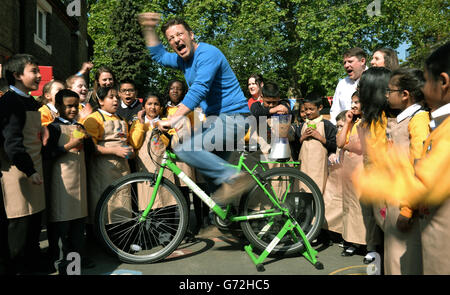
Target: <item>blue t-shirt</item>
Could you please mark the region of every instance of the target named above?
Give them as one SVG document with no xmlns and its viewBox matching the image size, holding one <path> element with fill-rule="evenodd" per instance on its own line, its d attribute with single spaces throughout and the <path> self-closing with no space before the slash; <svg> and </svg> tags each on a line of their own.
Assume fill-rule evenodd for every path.
<svg viewBox="0 0 450 295">
<path fill-rule="evenodd" d="M 151 57 L 158 63 L 164 66 L 175 68 L 180 70 L 184 73 L 189 89 L 182 102 L 187 107 L 192 110 L 199 105 L 206 115 L 217 115 L 221 113 L 228 113 L 232 114 L 243 113 L 250 113 L 246 99 L 241 89 L 238 81 L 228 62 L 222 52 L 217 48 L 211 45 L 204 43 L 199 43 L 195 51 L 193 56 L 189 61 L 185 61 L 175 53 L 171 53 L 167 52 L 162 44 L 154 47 L 148 47 Z"/>
</svg>

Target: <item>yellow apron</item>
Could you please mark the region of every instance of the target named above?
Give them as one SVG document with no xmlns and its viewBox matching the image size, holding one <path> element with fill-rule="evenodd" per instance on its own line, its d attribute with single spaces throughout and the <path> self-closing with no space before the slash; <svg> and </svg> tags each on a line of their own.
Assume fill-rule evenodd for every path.
<svg viewBox="0 0 450 295">
<path fill-rule="evenodd" d="M 51 182 L 49 199 L 48 218 L 50 222 L 56 222 L 72 220 L 82 218 L 87 216 L 87 192 L 86 177 L 85 154 L 83 149 L 78 151 L 73 149 L 69 151 L 65 154 L 57 158 L 52 164 L 51 173 Z M 61 135 L 57 146 L 64 146 L 70 139 L 72 132 L 77 129 L 77 125 L 61 125 Z"/>
<path fill-rule="evenodd" d="M 16 166 L 12 166 L 10 161 L 3 155 L 1 160 L 2 168 L 2 186 L 4 202 L 6 214 L 9 219 L 31 215 L 39 212 L 45 209 L 45 199 L 44 184 L 38 185 L 33 184 L 24 173 L 18 170 Z M 41 114 L 37 111 L 27 111 L 25 124 L 23 130 L 23 134 L 24 138 L 23 143 L 34 164 L 34 168 L 43 178 L 43 173 L 41 153 L 42 144 L 40 139 L 41 125 Z"/>
</svg>

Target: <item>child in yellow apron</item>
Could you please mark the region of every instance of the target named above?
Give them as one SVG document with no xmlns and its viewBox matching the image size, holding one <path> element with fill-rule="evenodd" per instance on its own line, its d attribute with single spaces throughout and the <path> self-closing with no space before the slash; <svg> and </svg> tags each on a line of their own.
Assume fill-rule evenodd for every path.
<svg viewBox="0 0 450 295">
<path fill-rule="evenodd" d="M 410 156 L 411 164 L 420 159 L 423 148 L 423 143 L 429 135 L 429 113 L 423 110 L 422 102 L 424 99 L 423 93 L 421 89 L 424 83 L 423 72 L 418 70 L 410 69 L 400 69 L 393 72 L 388 87 L 387 96 L 391 108 L 402 110 L 387 133 L 387 137 L 393 144 L 406 150 Z M 386 214 L 384 229 L 384 264 L 385 274 L 402 274 L 417 275 L 422 274 L 422 261 L 420 237 L 420 228 L 417 214 L 413 214 L 413 209 L 405 204 L 388 204 Z M 398 220 L 403 220 L 399 215 L 405 216 L 408 221 L 405 226 L 399 229 L 397 225 Z"/>
<path fill-rule="evenodd" d="M 168 139 L 164 136 L 159 136 L 155 135 L 151 140 L 152 131 L 156 122 L 160 120 L 160 116 L 162 112 L 162 104 L 159 97 L 149 93 L 143 100 L 143 109 L 137 115 L 138 119 L 133 122 L 130 131 L 130 142 L 137 152 L 137 172 L 159 173 L 159 166 L 155 165 L 153 161 L 161 164 L 166 147 L 168 143 Z M 145 186 L 144 184 L 138 184 L 138 204 L 139 210 L 145 210 L 150 200 L 152 194 L 153 188 Z M 170 195 L 160 191 L 152 208 L 154 209 L 176 204 Z M 173 182 L 175 177 L 170 170 L 165 169 L 163 176 Z"/>
<path fill-rule="evenodd" d="M 427 158 L 416 165 L 416 174 L 428 188 L 433 188 L 437 191 L 430 194 L 421 202 L 431 204 L 424 211 L 424 217 L 421 221 L 424 274 L 450 274 L 450 252 L 448 251 L 450 243 L 449 223 L 450 207 L 450 193 L 449 181 L 442 186 L 439 180 L 449 179 L 449 172 L 450 128 L 450 99 L 449 82 L 450 70 L 449 65 L 450 53 L 450 43 L 448 42 L 439 48 L 425 61 L 425 76 L 426 82 L 423 89 L 427 104 L 431 109 L 432 122 L 430 124 L 432 131 L 425 143 L 422 158 Z M 447 171 L 441 175 L 440 171 Z M 435 166 L 435 160 L 439 166 Z"/>
<path fill-rule="evenodd" d="M 372 161 L 368 154 L 368 149 L 376 149 L 385 150 L 387 146 L 386 130 L 388 120 L 386 114 L 390 110 L 386 97 L 386 91 L 390 77 L 391 71 L 385 68 L 373 67 L 364 72 L 361 77 L 359 84 L 359 90 L 362 115 L 362 122 L 358 131 L 362 148 L 364 167 L 370 167 Z M 367 232 L 366 237 L 367 253 L 363 261 L 367 264 L 372 262 L 378 257 L 377 248 L 381 246 L 383 236 L 381 226 L 383 226 L 382 213 L 385 207 L 384 202 L 368 203 L 361 201 L 364 220 Z"/>
<path fill-rule="evenodd" d="M 47 91 L 44 95 L 48 102 L 39 109 L 39 111 L 41 114 L 41 122 L 43 126 L 47 126 L 48 125 L 59 115 L 58 111 L 55 107 L 55 96 L 60 90 L 65 88 L 65 86 L 62 82 L 55 80 L 51 81 L 47 83 L 50 84 L 48 93 Z"/>
<path fill-rule="evenodd" d="M 362 150 L 357 130 L 361 122 L 361 108 L 359 100 L 359 95 L 356 91 L 352 96 L 351 110 L 346 112 L 344 126 L 337 136 L 337 146 L 343 150 L 341 161 L 342 165 L 342 207 L 343 211 L 342 224 L 342 235 L 344 242 L 344 249 L 341 254 L 343 256 L 351 256 L 355 254 L 361 245 L 366 245 L 366 229 L 363 216 L 362 207 L 359 194 L 355 190 L 351 176 L 355 170 L 362 167 L 363 163 Z"/>
<path fill-rule="evenodd" d="M 148 94 L 144 97 L 143 104 L 143 110 L 139 111 L 137 115 L 138 119 L 133 122 L 130 132 L 131 139 L 131 143 L 137 151 L 137 172 L 159 173 L 159 166 L 152 162 L 161 163 L 165 152 L 166 147 L 169 143 L 168 139 L 163 135 L 155 135 L 152 139 L 151 135 L 156 122 L 160 120 L 160 115 L 162 114 L 163 106 L 161 99 L 156 95 L 152 94 Z M 155 201 L 153 205 L 152 210 L 164 208 L 164 214 L 167 218 L 168 214 L 173 214 L 175 219 L 175 211 L 169 207 L 177 204 L 170 192 L 161 186 Z M 145 184 L 138 184 L 138 204 L 139 210 L 145 210 L 150 200 L 153 189 Z M 172 182 L 176 184 L 174 173 L 165 168 L 163 176 Z M 168 132 L 172 135 L 172 142 L 176 142 L 177 133 L 173 129 Z M 165 240 L 164 233 L 158 237 L 161 243 Z M 189 198 L 189 194 L 185 197 Z"/>
<path fill-rule="evenodd" d="M 168 118 L 174 114 L 178 108 L 178 106 L 183 99 L 187 91 L 185 83 L 183 81 L 175 79 L 169 82 L 169 89 L 168 94 L 169 100 L 167 103 L 164 113 Z M 189 231 L 187 238 L 192 240 L 193 236 L 199 232 L 200 228 L 204 226 L 204 219 L 208 217 L 209 209 L 194 193 L 193 195 L 194 212 L 196 217 L 196 226 L 192 233 Z M 177 162 L 177 164 L 181 170 L 201 187 L 201 188 L 206 189 L 206 182 L 204 179 L 196 170 L 185 163 L 181 162 Z M 194 130 L 195 119 L 200 119 L 195 117 L 195 110 L 187 114 L 187 120 L 185 122 L 189 121 L 190 126 L 184 126 L 183 132 L 188 137 Z M 190 206 L 189 188 L 180 180 L 176 178 L 174 183 L 179 186 Z M 178 129 L 177 132 L 181 132 Z"/>
<path fill-rule="evenodd" d="M 425 101 L 430 109 L 431 119 L 430 126 L 431 132 L 424 144 L 421 159 L 412 167 L 409 154 L 394 146 L 386 152 L 377 150 L 369 150 L 374 164 L 372 168 L 362 172 L 359 177 L 354 176 L 358 181 L 358 187 L 368 201 L 372 201 L 382 199 L 391 204 L 406 203 L 412 208 L 419 208 L 422 250 L 423 274 L 450 274 L 450 254 L 448 250 L 450 243 L 449 219 L 450 209 L 450 182 L 446 181 L 450 178 L 450 156 L 448 152 L 450 148 L 450 69 L 449 64 L 450 54 L 450 43 L 448 42 L 436 50 L 426 59 L 424 73 L 425 83 L 422 89 L 425 97 Z"/>
<path fill-rule="evenodd" d="M 55 105 L 60 115 L 48 126 L 49 132 L 49 141 L 43 149 L 44 161 L 49 162 L 48 169 L 48 178 L 46 178 L 47 210 L 48 225 L 47 230 L 51 259 L 56 262 L 59 273 L 65 275 L 68 262 L 66 258 L 68 253 L 76 252 L 82 255 L 83 262 L 85 261 L 84 250 L 84 240 L 85 218 L 88 214 L 87 205 L 87 193 L 85 155 L 85 147 L 89 147 L 93 153 L 93 144 L 91 140 L 85 139 L 86 134 L 82 125 L 76 122 L 79 101 L 78 94 L 70 90 L 64 89 L 57 93 L 55 99 Z M 61 249 L 58 243 L 61 239 Z"/>
<path fill-rule="evenodd" d="M 87 132 L 92 138 L 96 146 L 97 154 L 88 161 L 88 198 L 89 222 L 94 223 L 96 206 L 105 189 L 114 181 L 121 177 L 130 173 L 130 170 L 127 159 L 134 157 L 134 153 L 133 149 L 128 142 L 128 128 L 127 123 L 115 114 L 120 102 L 117 94 L 117 90 L 113 87 L 100 87 L 97 92 L 100 109 L 88 116 L 83 124 Z M 130 206 L 129 202 L 123 205 L 124 200 L 118 194 L 109 207 L 109 222 L 114 224 L 114 210 L 124 209 L 125 210 Z M 127 194 L 126 189 L 120 193 Z"/>
<path fill-rule="evenodd" d="M 163 116 L 169 118 L 175 114 L 179 104 L 182 100 L 186 92 L 184 83 L 178 80 L 172 80 L 169 84 L 169 99 L 163 113 Z M 194 125 L 194 112 L 190 112 L 187 117 L 187 120 L 183 120 L 183 124 L 178 124 L 183 130 L 173 130 L 172 133 L 178 133 L 179 137 L 186 136 L 190 136 Z M 195 170 L 185 163 L 181 162 L 177 162 L 177 164 L 182 171 L 193 180 L 196 181 Z M 179 186 L 186 198 L 190 205 L 189 196 L 189 189 L 186 184 L 177 178 L 174 183 Z"/>
</svg>

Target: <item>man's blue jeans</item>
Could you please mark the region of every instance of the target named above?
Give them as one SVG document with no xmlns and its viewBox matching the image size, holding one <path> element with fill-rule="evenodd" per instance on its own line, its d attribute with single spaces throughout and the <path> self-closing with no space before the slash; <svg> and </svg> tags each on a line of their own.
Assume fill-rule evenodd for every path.
<svg viewBox="0 0 450 295">
<path fill-rule="evenodd" d="M 248 130 L 249 124 L 246 119 L 246 115 L 238 114 L 221 114 L 218 116 L 209 116 L 198 131 L 194 133 L 192 137 L 188 138 L 182 138 L 183 142 L 173 149 L 180 160 L 197 169 L 205 177 L 213 182 L 216 188 L 238 172 L 235 168 L 229 166 L 228 160 L 231 154 L 235 150 L 244 150 L 244 136 Z"/>
</svg>

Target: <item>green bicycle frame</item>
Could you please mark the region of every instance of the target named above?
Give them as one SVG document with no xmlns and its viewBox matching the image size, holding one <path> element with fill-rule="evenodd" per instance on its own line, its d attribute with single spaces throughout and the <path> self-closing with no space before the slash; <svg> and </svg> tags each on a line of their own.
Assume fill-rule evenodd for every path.
<svg viewBox="0 0 450 295">
<path fill-rule="evenodd" d="M 141 222 L 146 220 L 148 214 L 153 206 L 163 175 L 164 169 L 167 168 L 180 178 L 185 184 L 223 220 L 227 218 L 231 207 L 230 205 L 224 210 L 181 170 L 174 162 L 177 158 L 175 154 L 170 151 L 166 151 L 157 175 L 156 180 L 150 201 L 140 218 Z M 236 216 L 230 217 L 230 221 L 242 221 L 252 219 L 263 218 L 281 215 L 286 213 L 287 209 L 281 207 L 276 199 L 265 187 L 254 173 L 259 164 L 255 165 L 252 170 L 244 163 L 245 157 L 242 153 L 237 165 L 229 165 L 239 171 L 243 169 L 248 172 L 275 206 L 281 211 L 275 213 L 275 209 L 267 210 L 259 214 L 248 216 Z"/>
<path fill-rule="evenodd" d="M 264 229 L 270 228 L 273 223 L 273 217 L 283 215 L 289 216 L 289 210 L 281 206 L 275 195 L 273 187 L 271 187 L 273 194 L 269 191 L 256 175 L 255 170 L 260 165 L 265 172 L 263 163 L 279 163 L 281 162 L 261 161 L 251 169 L 244 163 L 245 155 L 241 154 L 237 165 L 229 165 L 239 171 L 243 170 L 247 171 L 273 204 L 275 208 L 262 211 L 257 214 L 242 216 L 228 216 L 231 209 L 230 203 L 224 210 L 179 168 L 174 162 L 177 158 L 173 152 L 166 150 L 165 154 L 157 175 L 155 184 L 150 201 L 139 220 L 141 222 L 145 221 L 155 201 L 159 186 L 163 177 L 164 169 L 168 168 L 178 177 L 204 202 L 223 220 L 227 219 L 232 222 L 235 222 L 272 217 Z M 324 268 L 316 258 L 317 251 L 313 249 L 298 223 L 296 221 L 292 222 L 291 219 L 288 219 L 274 240 L 268 246 L 259 257 L 255 256 L 252 245 L 245 246 L 245 250 L 259 271 L 265 270 L 262 263 L 287 232 L 291 233 L 292 237 L 296 242 L 300 239 L 295 235 L 294 230 L 299 234 L 307 249 L 301 254 L 317 268 Z M 282 162 L 286 164 L 297 166 L 300 162 Z M 289 190 L 289 186 L 285 194 L 280 201 L 284 202 Z"/>
</svg>

